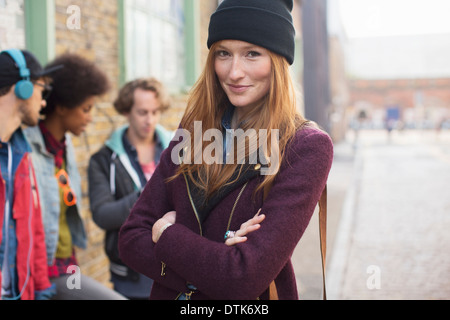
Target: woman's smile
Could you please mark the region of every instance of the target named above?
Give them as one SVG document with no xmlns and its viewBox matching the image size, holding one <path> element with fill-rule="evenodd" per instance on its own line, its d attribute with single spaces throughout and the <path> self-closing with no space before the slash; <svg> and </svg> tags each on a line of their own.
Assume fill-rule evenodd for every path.
<svg viewBox="0 0 450 320">
<path fill-rule="evenodd" d="M 228 84 L 228 86 L 233 93 L 237 94 L 244 93 L 250 89 L 252 87 L 248 85 L 238 85 Z"/>
</svg>

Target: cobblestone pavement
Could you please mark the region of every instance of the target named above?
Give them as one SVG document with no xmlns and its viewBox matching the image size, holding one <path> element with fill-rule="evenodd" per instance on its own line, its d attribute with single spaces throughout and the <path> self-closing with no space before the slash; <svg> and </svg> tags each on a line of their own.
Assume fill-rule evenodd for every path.
<svg viewBox="0 0 450 320">
<path fill-rule="evenodd" d="M 391 137 L 384 131 L 364 131 L 359 133 L 357 142 L 350 134 L 348 141 L 335 145 L 335 160 L 329 177 L 328 222 L 328 249 L 327 282 L 328 299 L 349 300 L 367 299 L 372 300 L 407 300 L 450 299 L 450 132 L 418 131 L 392 132 Z M 294 253 L 293 258 L 301 299 L 310 300 L 321 299 L 321 267 L 316 213 L 309 227 Z"/>
</svg>

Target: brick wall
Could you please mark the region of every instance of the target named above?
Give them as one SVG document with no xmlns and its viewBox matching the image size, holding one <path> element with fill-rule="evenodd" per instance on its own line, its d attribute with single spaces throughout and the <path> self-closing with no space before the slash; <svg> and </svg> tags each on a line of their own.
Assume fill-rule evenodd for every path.
<svg viewBox="0 0 450 320">
<path fill-rule="evenodd" d="M 450 92 L 448 89 L 450 85 L 450 79 L 409 79 L 387 80 L 355 80 L 351 81 L 351 104 L 364 100 L 376 107 L 383 107 L 388 104 L 399 104 L 406 108 L 410 108 L 415 106 L 418 92 L 423 96 L 422 102 L 432 104 L 441 107 L 450 107 Z"/>
<path fill-rule="evenodd" d="M 56 55 L 66 52 L 77 53 L 94 62 L 106 73 L 111 82 L 112 90 L 97 102 L 96 108 L 93 112 L 93 121 L 89 126 L 85 134 L 78 138 L 74 137 L 74 143 L 76 150 L 76 157 L 82 179 L 83 205 L 82 214 L 88 234 L 88 248 L 84 250 L 77 250 L 77 255 L 82 273 L 95 279 L 109 286 L 109 264 L 103 249 L 104 232 L 96 226 L 92 219 L 89 208 L 87 176 L 87 166 L 91 155 L 98 150 L 114 128 L 124 122 L 122 118 L 116 114 L 111 104 L 118 89 L 119 70 L 118 49 L 118 37 L 117 2 L 108 0 L 56 0 Z M 67 20 L 71 15 L 67 13 L 67 8 L 72 5 L 78 6 L 80 10 L 80 29 L 72 29 L 67 27 Z"/>
<path fill-rule="evenodd" d="M 200 0 L 199 8 L 200 12 L 200 34 L 200 38 L 201 60 L 201 66 L 202 71 L 209 51 L 207 47 L 208 31 L 209 22 L 212 12 L 214 12 L 217 7 L 217 0 Z"/>
<path fill-rule="evenodd" d="M 402 111 L 404 117 L 413 121 L 426 120 L 432 122 L 439 123 L 444 118 L 450 118 L 450 92 L 448 89 L 450 86 L 450 78 L 443 78 L 439 79 L 405 79 L 383 80 L 354 80 L 350 82 L 350 89 L 351 97 L 350 105 L 358 109 L 358 106 L 365 106 L 369 113 L 383 115 L 386 106 L 398 105 Z"/>
</svg>

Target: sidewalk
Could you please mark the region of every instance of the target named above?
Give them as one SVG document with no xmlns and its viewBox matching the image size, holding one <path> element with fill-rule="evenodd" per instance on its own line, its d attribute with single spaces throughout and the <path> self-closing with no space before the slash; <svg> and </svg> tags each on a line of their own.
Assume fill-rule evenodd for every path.
<svg viewBox="0 0 450 320">
<path fill-rule="evenodd" d="M 341 208 L 338 221 L 329 212 L 329 244 L 330 252 L 328 260 L 327 285 L 329 299 L 386 299 L 390 300 L 397 299 L 450 299 L 450 195 L 449 191 L 450 171 L 450 132 L 442 132 L 438 137 L 435 131 L 394 132 L 389 139 L 385 131 L 360 132 L 354 160 L 351 167 L 343 165 L 342 161 L 336 161 L 336 172 L 331 174 L 329 190 L 336 194 L 329 198 L 329 208 Z M 337 186 L 347 187 L 343 203 L 336 196 Z M 343 151 L 337 147 L 337 157 Z M 314 279 L 320 287 L 320 280 Z"/>
</svg>

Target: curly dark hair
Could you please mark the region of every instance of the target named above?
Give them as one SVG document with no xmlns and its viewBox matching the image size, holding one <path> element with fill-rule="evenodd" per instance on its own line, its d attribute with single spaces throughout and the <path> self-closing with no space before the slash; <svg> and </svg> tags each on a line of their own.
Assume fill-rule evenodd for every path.
<svg viewBox="0 0 450 320">
<path fill-rule="evenodd" d="M 118 96 L 113 105 L 117 112 L 122 115 L 130 112 L 134 104 L 134 93 L 137 89 L 141 89 L 147 91 L 151 91 L 155 93 L 158 100 L 161 105 L 161 111 L 165 111 L 169 108 L 171 104 L 171 100 L 169 95 L 167 91 L 161 82 L 154 78 L 140 78 L 126 83 L 120 91 Z"/>
<path fill-rule="evenodd" d="M 67 53 L 58 57 L 45 67 L 48 68 L 59 65 L 64 65 L 62 69 L 51 74 L 51 81 L 52 91 L 47 100 L 47 106 L 40 113 L 47 115 L 53 113 L 57 105 L 73 109 L 80 105 L 89 98 L 93 96 L 99 96 L 105 94 L 110 88 L 110 84 L 107 77 L 103 71 L 92 62 L 76 54 Z"/>
</svg>

